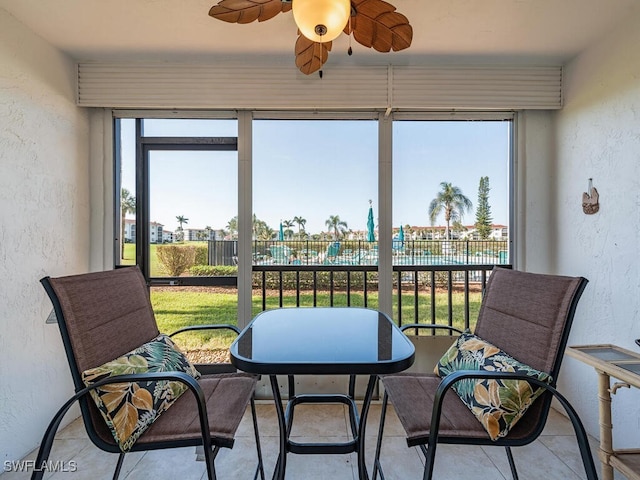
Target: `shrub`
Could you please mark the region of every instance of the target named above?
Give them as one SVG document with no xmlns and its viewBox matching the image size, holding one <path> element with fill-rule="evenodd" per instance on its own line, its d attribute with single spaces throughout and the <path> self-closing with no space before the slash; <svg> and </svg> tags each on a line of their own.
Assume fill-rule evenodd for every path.
<svg viewBox="0 0 640 480">
<path fill-rule="evenodd" d="M 157 256 L 163 270 L 170 276 L 179 276 L 193 266 L 196 258 L 196 249 L 192 246 L 164 245 L 159 245 L 157 248 Z"/>
<path fill-rule="evenodd" d="M 315 278 L 315 287 L 319 290 L 329 290 L 331 287 L 331 277 L 330 272 L 325 271 L 316 273 Z M 283 272 L 282 277 L 282 288 L 285 290 L 297 290 L 298 282 L 295 272 Z M 301 271 L 299 277 L 299 286 L 301 290 L 312 290 L 314 287 L 314 277 L 313 272 L 309 272 Z M 265 276 L 265 289 L 280 289 L 280 276 L 279 272 L 267 272 Z M 333 288 L 338 291 L 347 289 L 347 272 L 341 272 L 333 273 Z M 364 285 L 364 275 L 359 271 L 358 273 L 352 273 L 350 277 L 350 284 L 352 289 L 362 289 Z M 377 272 L 367 272 L 367 284 L 370 289 L 377 289 Z M 258 272 L 253 274 L 253 288 L 262 288 L 262 273 Z"/>
<path fill-rule="evenodd" d="M 196 265 L 192 267 L 191 266 L 190 271 L 191 275 L 196 276 L 237 276 L 238 271 L 237 266 L 225 266 L 221 265 L 217 266 L 203 265 Z"/>
<path fill-rule="evenodd" d="M 445 271 L 435 271 L 435 286 L 438 287 L 443 288 L 448 286 L 449 273 Z M 425 287 L 431 287 L 431 272 L 419 272 L 418 274 L 419 282 Z"/>
<path fill-rule="evenodd" d="M 193 248 L 195 248 L 195 256 L 194 265 L 200 265 L 204 266 L 208 265 L 208 247 L 205 243 L 205 245 L 197 245 Z"/>
</svg>

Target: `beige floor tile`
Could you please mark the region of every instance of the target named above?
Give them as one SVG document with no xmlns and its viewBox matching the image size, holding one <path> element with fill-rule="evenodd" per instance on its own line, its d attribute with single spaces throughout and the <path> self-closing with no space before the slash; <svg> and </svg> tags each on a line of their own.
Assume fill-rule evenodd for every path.
<svg viewBox="0 0 640 480">
<path fill-rule="evenodd" d="M 392 404 L 388 404 L 384 428 L 384 436 L 400 436 L 405 437 L 405 431 L 396 414 Z M 378 436 L 380 416 L 382 408 L 382 402 L 376 401 L 371 405 L 367 420 L 366 430 L 365 432 L 367 436 Z"/>
<path fill-rule="evenodd" d="M 278 436 L 278 425 L 273 402 L 265 401 L 257 401 L 256 405 L 256 409 L 258 421 L 258 428 L 260 436 Z M 253 421 L 252 419 L 250 406 L 247 409 L 236 433 L 236 437 L 254 437 Z"/>
<path fill-rule="evenodd" d="M 202 477 L 206 470 L 205 463 L 196 461 L 195 448 L 193 447 L 180 448 L 157 450 L 145 452 L 142 457 L 126 475 L 120 476 L 124 480 L 145 480 L 198 479 Z"/>
<path fill-rule="evenodd" d="M 424 466 L 420 452 L 415 448 L 409 448 L 404 437 L 390 436 L 384 435 L 382 443 L 380 459 L 386 480 L 401 480 L 422 479 Z M 369 474 L 372 475 L 376 442 L 368 438 L 365 447 L 365 460 Z"/>
<path fill-rule="evenodd" d="M 27 464 L 23 463 L 15 463 L 20 461 L 18 461 L 11 463 L 9 460 L 10 464 L 3 464 L 3 469 L 1 474 L 0 472 L 0 478 L 3 480 L 27 480 L 31 478 L 32 471 L 28 470 Z"/>
<path fill-rule="evenodd" d="M 577 480 L 584 477 L 584 474 L 578 475 L 561 460 L 539 440 L 532 443 L 532 444 L 520 447 L 514 447 L 512 450 L 516 466 L 520 480 Z M 507 457 L 503 447 L 482 447 L 483 449 L 506 478 L 511 478 Z"/>
<path fill-rule="evenodd" d="M 542 437 L 532 445 L 513 449 L 521 480 L 573 480 L 584 478 L 584 471 L 571 424 L 562 414 L 552 411 Z M 111 479 L 117 456 L 101 451 L 91 444 L 87 437 L 81 420 L 76 420 L 58 434 L 51 456 L 51 461 L 63 461 L 66 468 L 73 459 L 78 471 L 49 473 L 45 478 L 56 480 L 90 480 Z M 438 445 L 433 479 L 445 480 L 469 477 L 493 480 L 511 479 L 506 455 L 503 448 L 450 445 Z M 194 447 L 127 454 L 121 475 L 125 480 L 206 479 L 205 463 L 197 461 Z M 348 439 L 347 408 L 343 405 L 300 405 L 296 407 L 293 436 L 298 442 L 343 441 Z M 418 449 L 407 447 L 404 430 L 390 405 L 386 423 L 381 456 L 385 477 L 389 480 L 421 479 L 425 460 Z M 287 480 L 353 480 L 357 478 L 357 458 L 355 454 L 341 455 L 301 455 L 289 454 L 287 458 Z M 234 449 L 221 449 L 216 462 L 216 469 L 220 480 L 252 479 L 257 460 L 250 409 L 247 410 L 237 434 Z M 261 399 L 257 405 L 261 442 L 267 479 L 272 477 L 278 453 L 278 426 L 273 402 Z M 381 403 L 374 400 L 369 413 L 366 435 L 366 464 L 370 475 L 372 471 Z M 31 472 L 8 472 L 0 475 L 0 480 L 21 480 L 30 478 Z M 600 468 L 596 458 L 597 441 L 589 438 L 598 473 Z M 33 452 L 25 458 L 34 460 L 37 452 Z"/>
<path fill-rule="evenodd" d="M 346 411 L 347 407 L 341 404 L 299 404 L 294 408 L 293 425 L 291 433 L 291 438 L 300 436 L 309 437 L 341 436 L 346 434 L 348 426 L 346 418 Z"/>
<path fill-rule="evenodd" d="M 57 472 L 49 477 L 52 480 L 83 480 L 87 479 L 104 480 L 112 479 L 118 456 L 119 455 L 102 451 L 87 441 L 84 448 L 75 455 L 69 460 L 74 462 L 76 467 L 74 472 Z M 121 478 L 124 479 L 140 460 L 144 453 L 140 452 L 127 454 L 121 472 Z"/>
<path fill-rule="evenodd" d="M 232 449 L 221 449 L 216 459 L 216 471 L 219 479 L 252 479 L 256 469 L 258 460 L 255 445 L 253 438 L 243 437 L 238 437 Z M 261 442 L 264 467 L 266 478 L 270 479 L 273 473 L 278 453 L 278 441 L 273 437 L 268 437 L 267 439 L 263 438 Z"/>
<path fill-rule="evenodd" d="M 290 480 L 355 480 L 357 477 L 356 471 L 357 467 L 357 460 L 355 454 L 333 455 L 305 455 L 287 454 L 286 474 L 285 479 Z M 341 436 L 324 436 L 321 441 L 330 442 L 342 442 L 348 440 L 347 435 Z M 317 441 L 317 437 L 296 437 L 295 441 L 302 442 L 313 442 Z"/>
<path fill-rule="evenodd" d="M 437 446 L 433 474 L 433 478 L 440 480 L 455 480 L 463 478 L 481 478 L 484 480 L 504 480 L 505 476 L 496 468 L 492 460 L 481 447 L 470 445 L 443 445 Z M 540 480 L 544 477 L 536 477 Z M 510 475 L 505 478 L 510 478 Z"/>
<path fill-rule="evenodd" d="M 56 438 L 73 439 L 88 439 L 84 423 L 81 418 L 77 418 L 63 429 L 57 433 Z"/>
<path fill-rule="evenodd" d="M 543 431 L 542 435 L 546 436 L 553 435 L 558 435 L 563 436 L 574 435 L 574 429 L 569 419 L 561 413 L 553 409 L 550 409 L 548 418 Z"/>
<path fill-rule="evenodd" d="M 574 472 L 581 478 L 586 478 L 584 466 L 575 435 L 568 436 L 541 436 L 539 441 L 547 447 L 550 451 L 570 468 Z M 593 438 L 589 436 L 590 451 L 596 468 L 596 472 L 600 472 L 600 464 L 597 456 L 598 442 Z"/>
</svg>

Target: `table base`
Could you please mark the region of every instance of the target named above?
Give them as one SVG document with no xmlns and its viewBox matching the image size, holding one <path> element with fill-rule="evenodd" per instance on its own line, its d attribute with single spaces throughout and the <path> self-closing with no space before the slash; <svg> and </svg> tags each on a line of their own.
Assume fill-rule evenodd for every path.
<svg viewBox="0 0 640 480">
<path fill-rule="evenodd" d="M 377 380 L 377 375 L 370 375 L 362 406 L 362 410 L 359 414 L 355 399 L 355 375 L 350 375 L 348 394 L 307 394 L 295 395 L 294 375 L 288 375 L 289 397 L 285 410 L 283 404 L 276 375 L 269 375 L 274 398 L 279 426 L 280 437 L 279 454 L 272 479 L 284 480 L 286 468 L 286 457 L 288 453 L 299 454 L 346 454 L 356 452 L 358 459 L 358 475 L 360 480 L 368 480 L 368 475 L 365 463 L 365 427 L 370 405 Z M 296 405 L 314 403 L 341 403 L 347 405 L 349 410 L 349 420 L 353 439 L 347 442 L 327 443 L 301 443 L 290 440 L 290 434 L 292 429 L 294 416 L 294 409 Z"/>
</svg>

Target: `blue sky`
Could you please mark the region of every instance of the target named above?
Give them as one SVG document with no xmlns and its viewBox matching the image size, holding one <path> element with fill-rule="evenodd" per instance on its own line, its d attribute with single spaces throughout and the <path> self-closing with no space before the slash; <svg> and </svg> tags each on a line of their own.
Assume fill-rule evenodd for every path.
<svg viewBox="0 0 640 480">
<path fill-rule="evenodd" d="M 300 216 L 307 220 L 306 231 L 314 233 L 326 230 L 325 221 L 332 215 L 338 215 L 352 230 L 365 230 L 369 203 L 372 199 L 377 224 L 377 185 L 378 127 L 375 121 L 351 121 L 255 120 L 253 126 L 253 209 L 256 216 L 277 230 L 280 221 Z M 396 121 L 393 133 L 393 225 L 429 226 L 428 205 L 440 189 L 439 182 L 446 181 L 458 186 L 474 205 L 474 210 L 464 215 L 463 224 L 474 224 L 480 176 L 490 176 L 490 204 L 494 223 L 508 224 L 508 174 L 509 122 Z M 175 216 L 182 215 L 190 219 L 186 227 L 199 228 L 210 226 L 215 229 L 224 228 L 237 211 L 237 152 L 153 152 L 151 159 L 151 218 L 173 231 L 178 225 Z M 145 135 L 190 136 L 237 136 L 236 120 L 146 120 Z M 134 192 L 134 168 L 133 121 L 126 119 L 123 123 L 123 186 Z M 436 225 L 444 225 L 441 217 Z"/>
</svg>

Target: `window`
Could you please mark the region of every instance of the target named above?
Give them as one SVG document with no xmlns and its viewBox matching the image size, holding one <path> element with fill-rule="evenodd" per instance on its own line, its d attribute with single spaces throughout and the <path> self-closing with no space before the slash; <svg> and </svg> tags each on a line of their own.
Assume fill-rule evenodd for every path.
<svg viewBox="0 0 640 480">
<path fill-rule="evenodd" d="M 348 275 L 346 266 L 361 266 L 358 274 L 372 279 L 386 303 L 396 282 L 418 277 L 419 266 L 486 264 L 508 264 L 511 238 L 512 114 L 447 115 L 425 114 L 394 114 L 389 122 L 379 122 L 377 113 L 308 114 L 299 113 L 243 112 L 241 122 L 233 118 L 202 119 L 124 118 L 116 120 L 117 192 L 116 265 L 140 265 L 153 288 L 202 287 L 228 287 L 235 288 L 227 315 L 237 316 L 239 300 L 245 317 L 266 307 L 251 294 L 256 282 L 252 272 L 264 273 L 272 265 L 275 277 L 296 279 L 294 267 L 337 265 L 335 276 Z M 159 253 L 175 247 L 194 247 L 195 255 L 182 269 L 169 269 L 170 260 Z M 450 205 L 440 195 L 449 188 L 458 200 Z M 250 125 L 251 139 L 243 138 L 238 125 Z M 237 153 L 238 144 L 246 147 L 242 161 L 251 167 L 245 169 Z M 242 184 L 251 189 L 251 201 L 240 190 Z M 331 305 L 341 305 L 341 299 L 331 294 Z M 467 269 L 472 279 L 485 274 Z M 298 288 L 294 279 L 283 288 Z M 380 212 L 391 212 L 391 218 L 380 218 Z M 251 220 L 240 228 L 239 217 Z M 244 286 L 239 299 L 236 285 Z M 378 298 L 367 305 L 376 309 Z M 362 304 L 348 299 L 352 307 Z"/>
<path fill-rule="evenodd" d="M 407 120 L 393 122 L 393 197 L 394 263 L 427 264 L 440 264 L 507 263 L 509 218 L 510 214 L 509 186 L 511 131 L 511 121 L 499 120 L 474 121 Z"/>
<path fill-rule="evenodd" d="M 119 234 L 124 241 L 116 241 L 116 265 L 139 265 L 151 286 L 150 295 L 160 330 L 171 333 L 184 325 L 218 323 L 238 323 L 237 262 L 233 249 L 218 248 L 219 241 L 229 239 L 228 224 L 238 213 L 238 189 L 237 123 L 235 119 L 208 120 L 138 119 L 116 119 L 117 140 L 119 144 L 117 164 L 120 214 L 116 216 L 124 226 Z M 233 335 L 208 331 L 183 333 L 178 340 L 192 361 L 201 362 L 223 360 Z M 213 261 L 211 255 L 219 250 L 222 254 Z"/>
</svg>

